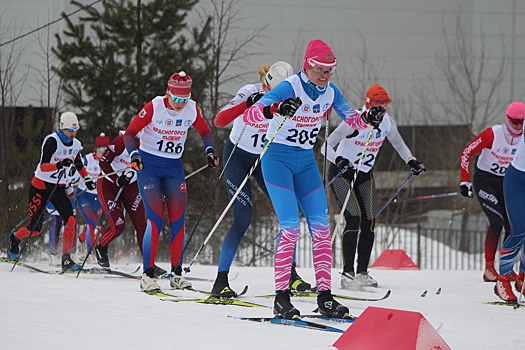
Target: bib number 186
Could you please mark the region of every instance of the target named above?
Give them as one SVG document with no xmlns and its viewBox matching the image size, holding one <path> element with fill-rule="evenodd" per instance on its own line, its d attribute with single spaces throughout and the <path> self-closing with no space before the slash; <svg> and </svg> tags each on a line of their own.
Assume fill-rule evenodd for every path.
<svg viewBox="0 0 525 350">
<path fill-rule="evenodd" d="M 169 141 L 161 140 L 156 143 L 158 146 L 158 150 L 163 152 L 170 153 L 176 153 L 178 154 L 182 152 L 182 146 L 180 143 L 176 145 L 173 141 Z"/>
</svg>

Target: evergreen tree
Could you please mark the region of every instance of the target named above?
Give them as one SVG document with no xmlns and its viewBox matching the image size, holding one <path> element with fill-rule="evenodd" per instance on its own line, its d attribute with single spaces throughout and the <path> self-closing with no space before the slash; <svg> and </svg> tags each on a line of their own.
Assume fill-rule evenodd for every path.
<svg viewBox="0 0 525 350">
<path fill-rule="evenodd" d="M 126 0 L 108 0 L 103 2 L 102 10 L 92 7 L 85 7 L 82 15 L 75 24 L 63 14 L 68 28 L 61 34 L 56 34 L 57 46 L 53 50 L 62 64 L 54 68 L 62 80 L 62 88 L 66 102 L 77 114 L 84 128 L 82 135 L 86 145 L 99 133 L 103 131 L 110 135 L 115 135 L 117 130 L 125 128 L 143 105 L 154 97 L 165 93 L 168 78 L 176 71 L 184 70 L 193 77 L 192 98 L 198 102 L 204 100 L 206 68 L 202 59 L 210 48 L 207 41 L 208 23 L 202 27 L 184 31 L 187 27 L 185 21 L 187 14 L 196 4 L 198 0 L 154 0 L 143 3 Z M 73 0 L 72 4 L 80 8 L 85 6 Z"/>
</svg>

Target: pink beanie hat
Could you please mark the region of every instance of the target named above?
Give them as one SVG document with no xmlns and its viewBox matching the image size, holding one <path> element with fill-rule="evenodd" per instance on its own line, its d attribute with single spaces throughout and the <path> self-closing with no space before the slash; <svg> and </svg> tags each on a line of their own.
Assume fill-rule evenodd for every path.
<svg viewBox="0 0 525 350">
<path fill-rule="evenodd" d="M 509 124 L 511 123 L 509 119 L 519 120 L 523 121 L 525 118 L 525 105 L 521 102 L 512 102 L 508 107 L 506 111 L 505 126 L 508 132 L 515 136 L 521 136 L 523 133 L 523 126 L 520 130 L 516 130 Z"/>
<path fill-rule="evenodd" d="M 326 43 L 319 39 L 315 39 L 310 42 L 307 47 L 305 52 L 304 63 L 304 69 L 310 68 L 314 66 L 320 66 L 326 68 L 332 68 L 336 67 L 337 63 L 332 50 Z"/>
</svg>

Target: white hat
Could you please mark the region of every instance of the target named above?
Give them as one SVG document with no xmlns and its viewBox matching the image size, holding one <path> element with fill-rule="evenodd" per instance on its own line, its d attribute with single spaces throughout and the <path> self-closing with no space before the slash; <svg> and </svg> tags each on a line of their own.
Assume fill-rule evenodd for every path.
<svg viewBox="0 0 525 350">
<path fill-rule="evenodd" d="M 287 63 L 282 61 L 278 61 L 271 66 L 264 79 L 264 83 L 271 89 L 276 87 L 279 83 L 294 73 L 291 65 Z"/>
<path fill-rule="evenodd" d="M 79 124 L 77 116 L 72 112 L 65 112 L 61 114 L 60 119 L 60 129 L 74 128 L 77 129 L 79 128 Z"/>
</svg>

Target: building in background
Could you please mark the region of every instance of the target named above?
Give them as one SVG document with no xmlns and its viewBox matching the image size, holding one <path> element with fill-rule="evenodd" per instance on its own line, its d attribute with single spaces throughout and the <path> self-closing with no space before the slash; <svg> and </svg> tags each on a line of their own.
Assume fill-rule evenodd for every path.
<svg viewBox="0 0 525 350">
<path fill-rule="evenodd" d="M 246 49 L 249 54 L 240 64 L 230 68 L 232 76 L 242 72 L 254 72 L 262 61 L 271 62 L 282 60 L 293 63 L 294 68 L 300 69 L 305 45 L 313 38 L 321 38 L 331 45 L 338 60 L 338 66 L 333 79 L 353 106 L 360 107 L 366 87 L 376 82 L 386 87 L 393 98 L 392 111 L 400 125 L 453 124 L 466 124 L 466 120 L 450 114 L 453 109 L 443 110 L 444 105 L 458 104 L 457 94 L 450 90 L 450 82 L 443 72 L 443 67 L 459 59 L 451 55 L 456 44 L 459 24 L 467 49 L 472 49 L 471 64 L 482 61 L 486 70 L 482 78 L 488 83 L 483 88 L 488 90 L 492 86 L 491 81 L 504 60 L 505 70 L 489 114 L 503 111 L 510 101 L 523 99 L 525 94 L 525 71 L 517 68 L 525 59 L 525 3 L 517 0 L 502 0 L 498 1 L 478 0 L 421 1 L 401 0 L 388 1 L 334 0 L 322 2 L 310 0 L 277 1 L 239 0 L 234 2 L 238 12 L 228 34 L 230 38 L 244 38 L 257 29 L 266 27 L 254 43 Z M 0 0 L 0 44 L 12 38 L 29 32 L 59 18 L 61 12 L 70 13 L 78 9 L 65 0 Z M 46 63 L 41 46 L 54 45 L 54 34 L 65 27 L 63 20 L 52 25 L 17 41 L 18 48 L 23 50 L 19 72 L 20 76 L 28 72 L 27 84 L 31 86 L 18 103 L 38 105 L 42 100 L 42 83 L 37 82 L 39 75 Z M 187 19 L 192 24 L 204 10 L 212 14 L 212 0 L 201 0 Z M 492 124 L 492 114 L 473 121 L 475 133 Z M 225 85 L 224 89 L 233 94 L 241 82 L 237 80 Z M 81 3 L 101 6 L 101 2 L 93 0 L 80 0 Z M 245 74 L 242 79 L 247 83 L 255 78 Z M 70 17 L 74 22 L 83 12 L 79 12 Z M 229 0 L 215 0 L 215 3 L 232 2 Z M 459 85 L 466 82 L 458 75 Z M 465 106 L 456 105 L 458 111 Z M 9 46 L 1 46 L 2 51 Z"/>
</svg>

